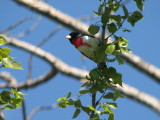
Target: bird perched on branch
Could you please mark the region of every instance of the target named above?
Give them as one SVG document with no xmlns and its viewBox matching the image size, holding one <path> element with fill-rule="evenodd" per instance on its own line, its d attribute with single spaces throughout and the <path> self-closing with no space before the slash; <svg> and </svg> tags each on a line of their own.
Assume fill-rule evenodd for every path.
<svg viewBox="0 0 160 120">
<path fill-rule="evenodd" d="M 74 45 L 76 49 L 82 53 L 83 55 L 92 60 L 95 62 L 97 62 L 96 53 L 97 48 L 101 45 L 101 42 L 99 40 L 92 36 L 86 35 L 76 32 L 71 32 L 70 34 L 66 36 L 66 40 L 67 38 L 71 43 L 72 44 Z"/>
<path fill-rule="evenodd" d="M 72 44 L 74 45 L 76 49 L 82 53 L 83 55 L 92 60 L 95 62 L 96 62 L 96 50 L 100 45 L 101 44 L 99 40 L 92 36 L 90 36 L 78 33 L 79 32 L 71 32 L 70 34 L 66 36 L 66 40 L 67 38 L 71 43 Z"/>
</svg>

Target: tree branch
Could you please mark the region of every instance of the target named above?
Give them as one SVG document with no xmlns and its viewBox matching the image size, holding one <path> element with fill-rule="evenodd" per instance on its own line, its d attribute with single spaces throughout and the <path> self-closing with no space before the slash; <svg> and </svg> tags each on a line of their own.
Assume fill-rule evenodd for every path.
<svg viewBox="0 0 160 120">
<path fill-rule="evenodd" d="M 27 118 L 27 120 L 31 120 L 36 113 L 43 110 L 53 110 L 54 109 L 59 105 L 56 103 L 50 106 L 39 106 L 33 109 L 30 113 Z M 79 99 L 80 95 L 79 93 L 78 95 L 72 98 L 72 100 L 76 101 L 77 100 Z"/>
<path fill-rule="evenodd" d="M 76 31 L 82 33 L 88 34 L 88 30 L 87 32 L 88 27 L 87 25 L 65 14 L 52 7 L 45 3 L 41 1 L 33 0 L 14 0 L 15 2 L 24 6 L 27 8 L 29 8 L 34 11 L 47 17 L 54 21 L 55 21 L 65 26 L 74 31 Z M 137 69 L 144 73 L 150 77 L 157 82 L 160 83 L 160 69 L 159 69 L 152 65 L 140 59 L 140 57 L 137 56 L 133 54 L 131 55 L 127 54 L 123 54 L 122 56 L 124 59 L 126 61 Z M 139 58 L 139 61 L 136 60 L 138 60 Z M 97 36 L 99 36 L 98 34 Z M 143 67 L 142 65 L 143 63 Z M 148 69 L 149 68 L 151 69 Z"/>
<path fill-rule="evenodd" d="M 5 34 L 9 31 L 16 28 L 17 27 L 26 21 L 31 19 L 31 17 L 27 17 L 25 18 L 24 18 L 16 22 L 15 24 L 11 25 L 4 30 L 0 31 L 0 34 Z"/>
<path fill-rule="evenodd" d="M 54 8 L 50 6 L 44 2 L 35 0 L 12 0 L 19 4 L 31 9 L 31 10 L 35 10 L 34 11 L 39 13 L 51 19 L 52 20 L 53 20 L 60 23 L 65 26 L 75 31 L 82 33 L 89 34 L 87 31 L 88 27 L 87 25 L 83 24 L 79 21 L 78 21 L 75 19 L 65 14 Z"/>
<path fill-rule="evenodd" d="M 160 100 L 159 100 L 156 98 L 150 95 L 140 91 L 140 90 L 137 89 L 128 85 L 124 84 L 123 83 L 123 88 L 119 86 L 116 86 L 118 87 L 114 90 L 117 90 L 128 97 L 128 98 L 133 99 L 136 101 L 146 105 L 147 106 L 152 109 L 157 113 L 160 115 Z"/>
<path fill-rule="evenodd" d="M 57 71 L 63 74 L 74 78 L 78 80 L 81 79 L 83 83 L 86 76 L 88 73 L 89 72 L 85 71 L 72 67 L 71 67 L 63 62 L 59 59 L 55 57 L 51 54 L 37 47 L 25 42 L 14 39 L 16 38 L 7 37 L 9 36 L 4 36 L 10 43 L 12 45 L 28 52 L 32 53 L 36 55 L 42 59 L 49 63 L 53 66 L 54 70 L 48 73 L 50 75 L 45 75 L 50 77 L 47 77 L 47 78 L 44 76 L 41 78 L 35 80 L 30 83 L 23 83 L 16 86 L 14 86 L 20 88 L 18 89 L 23 89 L 26 87 L 27 87 L 31 88 L 41 84 L 43 82 L 45 82 L 44 78 L 47 80 L 54 76 L 57 72 Z M 160 101 L 156 98 L 145 93 L 141 92 L 135 88 L 129 86 L 124 83 L 123 86 L 125 87 L 119 87 L 115 90 L 117 90 L 121 92 L 128 97 L 145 105 L 151 108 L 159 114 L 160 114 Z M 2 87 L 4 88 L 9 86 L 4 86 L 0 85 L 1 89 Z"/>
<path fill-rule="evenodd" d="M 0 78 L 6 81 L 8 85 L 9 84 L 13 84 L 13 85 L 17 84 L 17 80 L 12 76 L 11 77 L 10 73 L 6 72 L 0 72 Z"/>
<path fill-rule="evenodd" d="M 128 63 L 137 69 L 146 74 L 146 75 L 150 77 L 158 83 L 160 84 L 160 69 L 158 68 L 157 68 L 151 64 L 148 63 L 144 61 L 139 57 L 133 54 L 123 53 L 122 53 L 121 57 Z"/>
<path fill-rule="evenodd" d="M 34 80 L 32 80 L 20 83 L 14 84 L 0 84 L 0 88 L 16 88 L 20 90 L 21 89 L 26 89 L 33 88 L 46 82 L 50 80 L 51 80 L 51 78 L 55 76 L 57 73 L 58 72 L 54 69 L 51 69 L 49 72 L 39 77 Z"/>
</svg>

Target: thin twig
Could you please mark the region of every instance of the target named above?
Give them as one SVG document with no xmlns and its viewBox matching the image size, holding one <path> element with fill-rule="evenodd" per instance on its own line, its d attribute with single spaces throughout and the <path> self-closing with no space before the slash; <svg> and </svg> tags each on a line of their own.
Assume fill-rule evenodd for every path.
<svg viewBox="0 0 160 120">
<path fill-rule="evenodd" d="M 58 104 L 56 103 L 50 106 L 39 106 L 33 109 L 30 113 L 27 118 L 27 120 L 31 120 L 36 113 L 43 110 L 52 110 L 56 108 L 57 106 L 58 108 Z M 72 98 L 72 100 L 76 101 L 77 100 L 79 99 L 80 95 L 79 93 L 78 95 Z"/>
<path fill-rule="evenodd" d="M 18 34 L 14 36 L 15 38 L 19 39 L 26 36 L 32 32 L 41 22 L 42 20 L 42 16 L 39 16 L 36 21 L 33 25 L 30 26 L 32 27 L 27 28 L 29 29 L 25 31 Z"/>
<path fill-rule="evenodd" d="M 92 107 L 95 108 L 96 108 L 96 93 L 93 93 L 92 96 Z M 94 117 L 95 111 L 93 109 L 90 115 L 90 119 Z"/>
<path fill-rule="evenodd" d="M 60 24 L 59 26 L 58 26 L 50 33 L 36 45 L 36 47 L 40 47 L 41 46 L 50 39 L 52 38 L 50 37 L 52 37 L 63 28 Z M 30 81 L 32 77 L 32 65 L 33 55 L 35 54 L 30 53 L 29 58 L 28 66 L 28 70 L 27 81 Z"/>
<path fill-rule="evenodd" d="M 26 107 L 24 99 L 22 102 L 22 110 L 23 120 L 27 120 L 26 111 Z"/>
<path fill-rule="evenodd" d="M 117 29 L 116 31 L 111 34 L 106 38 L 104 39 L 107 40 L 113 35 L 121 28 L 123 23 L 124 23 L 126 19 L 124 19 L 121 24 Z M 106 43 L 108 43 L 107 41 Z"/>
<path fill-rule="evenodd" d="M 96 106 L 97 106 L 103 97 L 106 93 L 107 88 L 106 90 L 105 88 L 105 90 L 99 99 L 98 101 L 97 99 Z"/>
<path fill-rule="evenodd" d="M 50 39 L 58 32 L 64 27 L 62 25 L 58 25 L 55 29 L 51 31 L 48 35 L 37 44 L 37 47 L 40 47 L 41 46 Z"/>
<path fill-rule="evenodd" d="M 16 22 L 15 24 L 11 25 L 4 30 L 1 31 L 0 34 L 4 34 L 13 29 L 14 29 L 26 21 L 31 19 L 33 17 L 28 17 L 24 18 Z"/>
<path fill-rule="evenodd" d="M 27 120 L 31 120 L 36 113 L 43 110 L 52 110 L 58 106 L 57 104 L 57 103 L 50 106 L 39 106 L 33 109 L 29 115 L 28 114 Z"/>
<path fill-rule="evenodd" d="M 0 72 L 0 78 L 4 80 L 6 81 L 4 82 L 7 82 L 9 84 L 16 85 L 17 84 L 17 80 L 8 72 Z"/>
</svg>

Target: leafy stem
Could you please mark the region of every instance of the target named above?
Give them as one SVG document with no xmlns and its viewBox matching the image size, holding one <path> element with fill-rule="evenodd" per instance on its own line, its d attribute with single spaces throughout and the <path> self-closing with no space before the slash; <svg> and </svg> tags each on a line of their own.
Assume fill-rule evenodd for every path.
<svg viewBox="0 0 160 120">
<path fill-rule="evenodd" d="M 123 24 L 126 20 L 127 19 L 124 19 L 119 26 L 116 31 L 112 33 L 106 38 L 105 39 L 107 44 L 109 38 L 115 34 L 122 26 Z"/>
<path fill-rule="evenodd" d="M 92 107 L 95 108 L 96 108 L 96 93 L 93 93 L 92 96 Z M 95 111 L 92 110 L 90 117 L 90 119 L 94 117 Z"/>
</svg>

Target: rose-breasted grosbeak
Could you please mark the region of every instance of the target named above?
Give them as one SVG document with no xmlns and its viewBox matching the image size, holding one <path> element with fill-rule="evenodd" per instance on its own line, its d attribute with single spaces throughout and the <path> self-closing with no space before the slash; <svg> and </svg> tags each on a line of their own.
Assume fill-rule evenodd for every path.
<svg viewBox="0 0 160 120">
<path fill-rule="evenodd" d="M 79 32 L 71 32 L 70 34 L 65 37 L 71 42 L 71 45 L 72 43 L 75 47 L 76 49 L 77 47 L 78 51 L 79 51 L 84 55 L 95 62 L 97 62 L 96 54 L 96 50 L 100 45 L 101 44 L 99 40 L 92 36 L 90 36 L 78 33 Z"/>
</svg>

